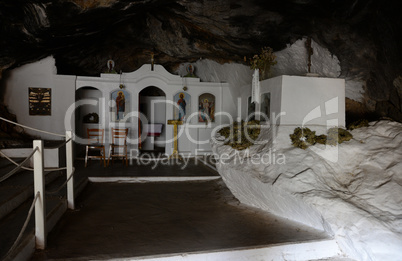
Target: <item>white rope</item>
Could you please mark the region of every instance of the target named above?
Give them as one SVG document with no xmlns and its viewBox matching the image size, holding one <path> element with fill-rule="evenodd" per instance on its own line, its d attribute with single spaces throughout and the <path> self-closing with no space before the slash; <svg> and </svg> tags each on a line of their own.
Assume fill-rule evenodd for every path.
<svg viewBox="0 0 402 261">
<path fill-rule="evenodd" d="M 25 128 L 30 129 L 35 131 L 44 133 L 57 136 L 61 137 L 65 137 L 65 135 L 63 135 L 59 134 L 46 131 L 30 127 L 20 124 L 4 118 L 2 117 L 0 117 L 0 120 L 2 120 L 18 126 Z"/>
<path fill-rule="evenodd" d="M 48 194 L 54 194 L 60 191 L 68 182 L 73 176 L 75 173 L 75 168 L 73 168 L 72 172 L 66 181 L 57 189 L 53 191 L 51 191 L 45 192 Z"/>
<path fill-rule="evenodd" d="M 7 159 L 8 160 L 12 163 L 17 166 L 18 166 L 20 165 L 5 154 L 0 150 L 0 155 Z M 35 170 L 32 168 L 21 166 L 22 169 L 30 171 L 31 171 Z"/>
<path fill-rule="evenodd" d="M 45 168 L 44 171 L 49 172 L 65 170 L 68 168 L 66 167 L 61 167 L 59 168 Z M 0 155 L 7 159 L 8 160 L 15 165 L 18 166 L 20 165 L 5 154 L 0 150 Z M 32 171 L 35 169 L 33 168 L 32 168 L 21 166 L 21 170 L 22 169 L 30 171 Z"/>
<path fill-rule="evenodd" d="M 39 190 L 35 196 L 28 213 L 27 217 L 21 230 L 17 238 L 12 246 L 9 250 L 6 255 L 6 257 L 10 255 L 8 254 L 11 254 L 17 246 L 17 245 L 21 239 L 25 231 L 28 224 L 34 208 L 36 201 L 40 195 Z"/>
<path fill-rule="evenodd" d="M 71 141 L 71 138 L 69 138 L 69 139 L 65 141 L 61 144 L 56 146 L 46 147 L 44 148 L 47 149 L 58 149 L 65 145 L 70 141 Z"/>
<path fill-rule="evenodd" d="M 33 155 L 39 148 L 37 146 L 28 157 L 14 169 L 2 177 L 0 179 L 0 183 L 7 179 L 17 172 L 18 170 L 22 168 L 22 167 Z"/>
<path fill-rule="evenodd" d="M 66 167 L 61 167 L 59 168 L 46 168 L 43 170 L 47 172 L 51 172 L 65 170 L 68 168 Z"/>
</svg>

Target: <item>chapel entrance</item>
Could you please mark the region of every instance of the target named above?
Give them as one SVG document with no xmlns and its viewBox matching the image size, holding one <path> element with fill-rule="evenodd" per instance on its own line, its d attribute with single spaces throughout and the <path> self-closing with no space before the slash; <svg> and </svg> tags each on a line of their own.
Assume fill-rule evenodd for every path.
<svg viewBox="0 0 402 261">
<path fill-rule="evenodd" d="M 147 118 L 146 122 L 140 121 L 139 126 L 139 135 L 141 138 L 140 153 L 150 153 L 161 154 L 165 153 L 166 143 L 166 95 L 164 91 L 157 87 L 153 86 L 149 86 L 140 91 L 139 96 L 139 112 L 143 114 Z"/>
<path fill-rule="evenodd" d="M 87 139 L 87 129 L 93 129 L 102 128 L 102 120 L 104 117 L 102 110 L 100 110 L 100 104 L 102 96 L 102 92 L 98 89 L 90 86 L 86 86 L 76 90 L 76 99 L 75 99 L 77 107 L 75 111 L 75 133 L 79 139 Z M 78 142 L 76 144 L 76 152 L 78 157 L 85 157 L 85 147 L 86 143 Z"/>
</svg>

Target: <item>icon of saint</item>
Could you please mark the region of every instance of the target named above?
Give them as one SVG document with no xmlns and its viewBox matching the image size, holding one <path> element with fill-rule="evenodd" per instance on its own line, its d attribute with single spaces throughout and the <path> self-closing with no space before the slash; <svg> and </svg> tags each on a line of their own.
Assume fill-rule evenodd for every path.
<svg viewBox="0 0 402 261">
<path fill-rule="evenodd" d="M 184 120 L 184 118 L 186 114 L 186 102 L 184 98 L 184 93 L 180 93 L 179 96 L 180 98 L 177 103 L 179 107 L 179 120 Z"/>
<path fill-rule="evenodd" d="M 119 91 L 115 101 L 116 103 L 116 108 L 117 108 L 116 112 L 116 116 L 117 120 L 120 120 L 124 118 L 125 106 L 125 97 L 123 92 L 121 91 Z"/>
</svg>

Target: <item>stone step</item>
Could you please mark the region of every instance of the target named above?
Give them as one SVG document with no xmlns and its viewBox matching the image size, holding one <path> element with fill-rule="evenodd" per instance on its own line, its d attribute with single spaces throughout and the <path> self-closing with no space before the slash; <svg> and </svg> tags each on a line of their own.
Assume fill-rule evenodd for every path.
<svg viewBox="0 0 402 261">
<path fill-rule="evenodd" d="M 281 261 L 325 261 L 353 261 L 352 259 L 342 258 L 340 256 L 340 250 L 335 240 L 318 240 L 320 241 L 300 242 L 296 243 L 271 245 L 219 250 L 210 251 L 190 252 L 161 255 L 156 255 L 133 257 L 124 256 L 124 260 L 131 261 L 136 261 L 140 260 L 149 261 L 234 261 L 240 260 L 245 261 L 266 260 Z M 87 257 L 71 258 L 63 258 L 62 260 L 78 261 L 79 260 L 96 260 L 102 258 L 99 256 L 85 256 Z"/>
<path fill-rule="evenodd" d="M 1 183 L 0 184 L 0 220 L 19 206 L 25 201 L 33 196 L 33 172 L 23 170 Z M 45 181 L 47 189 L 52 190 L 51 183 L 55 182 L 54 189 L 65 182 L 66 178 L 65 171 L 56 171 L 54 172 L 46 173 Z M 88 181 L 87 177 L 83 175 L 74 175 L 75 183 L 75 197 L 79 194 L 86 185 Z M 8 164 L 5 164 L 3 160 L 2 164 L 0 164 L 1 170 L 1 176 L 6 174 L 16 166 Z M 59 196 L 65 196 L 66 194 L 65 187 L 58 193 L 55 194 Z"/>
<path fill-rule="evenodd" d="M 5 182 L 0 189 L 0 203 L 1 201 L 0 210 L 1 215 L 0 222 L 0 233 L 2 236 L 0 240 L 0 258 L 6 254 L 13 244 L 22 227 L 33 199 L 33 182 L 32 173 L 25 171 L 17 174 Z M 66 194 L 65 186 L 56 193 L 46 195 L 47 213 L 47 231 L 50 232 L 60 219 L 67 209 Z M 17 248 L 7 258 L 7 260 L 28 260 L 35 249 L 34 222 L 34 213 L 33 213 L 27 229 Z M 53 172 L 46 175 L 46 188 L 47 192 L 57 190 L 66 181 L 66 177 L 65 173 L 57 172 Z M 78 177 L 76 176 L 74 181 L 75 193 L 75 197 L 84 189 L 88 181 L 86 176 Z"/>
<path fill-rule="evenodd" d="M 32 202 L 31 200 L 27 200 L 20 206 L 0 221 L 0 233 L 2 236 L 0 239 L 0 256 L 7 260 L 25 260 L 16 257 L 29 256 L 34 252 L 35 245 L 34 240 L 34 214 L 33 212 L 23 237 L 23 238 L 16 249 L 6 257 L 5 256 L 14 243 L 23 226 Z M 47 230 L 50 231 L 61 217 L 67 208 L 66 200 L 58 197 L 46 197 L 47 219 Z"/>
<path fill-rule="evenodd" d="M 11 212 L 29 198 L 33 196 L 33 172 L 27 171 L 21 171 L 0 184 L 0 219 L 1 219 Z M 59 174 L 50 173 L 49 175 L 46 175 L 45 179 L 46 185 L 50 184 L 60 176 Z"/>
<path fill-rule="evenodd" d="M 306 261 L 316 259 L 330 258 L 339 255 L 340 250 L 335 240 L 322 240 L 320 241 L 304 242 L 298 243 L 274 245 L 270 246 L 236 249 L 231 249 L 211 252 L 183 253 L 166 256 L 154 256 L 130 258 L 124 260 L 170 261 L 200 261 L 209 260 L 224 261 L 247 260 L 251 261 L 258 260 L 277 260 L 283 261 L 287 260 L 298 261 Z"/>
</svg>

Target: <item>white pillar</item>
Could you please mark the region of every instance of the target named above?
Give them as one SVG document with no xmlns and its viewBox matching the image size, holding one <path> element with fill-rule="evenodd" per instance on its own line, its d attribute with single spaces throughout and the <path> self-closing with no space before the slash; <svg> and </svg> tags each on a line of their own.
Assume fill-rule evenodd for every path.
<svg viewBox="0 0 402 261">
<path fill-rule="evenodd" d="M 66 140 L 70 139 L 70 141 L 66 143 L 66 172 L 66 178 L 68 179 L 73 172 L 73 148 L 72 131 L 66 131 Z M 67 183 L 67 198 L 68 208 L 73 209 L 75 208 L 74 197 L 74 177 L 71 177 L 69 181 Z"/>
<path fill-rule="evenodd" d="M 239 122 L 241 122 L 242 116 L 242 101 L 241 97 L 238 97 L 237 102 L 238 100 L 237 104 L 238 102 L 237 109 L 238 109 L 237 113 L 237 117 L 236 121 Z"/>
<path fill-rule="evenodd" d="M 39 196 L 36 201 L 35 206 L 35 226 L 36 248 L 39 249 L 46 249 L 46 238 L 47 234 L 46 229 L 46 210 L 45 191 L 44 168 L 44 148 L 42 140 L 34 140 L 33 145 L 33 149 L 38 148 L 33 157 L 34 167 L 34 197 L 39 191 Z"/>
</svg>

